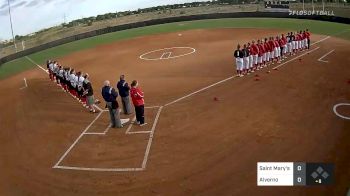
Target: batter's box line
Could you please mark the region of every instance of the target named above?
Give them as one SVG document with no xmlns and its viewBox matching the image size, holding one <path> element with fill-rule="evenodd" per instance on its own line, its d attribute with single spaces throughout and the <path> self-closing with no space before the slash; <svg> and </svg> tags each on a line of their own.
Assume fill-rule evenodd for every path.
<svg viewBox="0 0 350 196">
<path fill-rule="evenodd" d="M 151 131 L 153 130 L 147 131 L 136 131 L 132 132 L 130 131 L 133 125 L 136 120 L 136 116 L 135 115 L 131 122 L 125 133 L 126 134 L 145 134 L 153 132 Z M 147 109 L 159 108 L 163 106 L 150 106 L 148 107 L 144 107 Z M 154 121 L 153 124 L 155 123 Z"/>
<path fill-rule="evenodd" d="M 72 166 L 60 165 L 60 164 L 74 147 L 83 136 L 88 134 L 87 132 L 90 128 L 100 117 L 103 112 L 102 110 L 96 117 L 85 129 L 73 143 L 68 149 L 61 157 L 59 160 L 52 168 L 56 169 L 73 170 L 86 171 L 107 172 L 133 172 L 142 171 L 146 169 L 147 163 L 151 148 L 153 140 L 154 134 L 163 106 L 159 106 L 155 119 L 150 132 L 148 141 L 144 156 L 141 167 L 131 168 L 133 167 L 127 168 L 109 168 L 87 167 L 80 167 Z"/>
</svg>

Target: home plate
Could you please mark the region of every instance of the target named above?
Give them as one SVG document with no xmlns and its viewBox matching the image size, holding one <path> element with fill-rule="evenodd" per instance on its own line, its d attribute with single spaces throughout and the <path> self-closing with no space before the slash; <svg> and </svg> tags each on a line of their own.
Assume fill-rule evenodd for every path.
<svg viewBox="0 0 350 196">
<path fill-rule="evenodd" d="M 121 124 L 123 125 L 129 122 L 130 120 L 130 118 L 126 118 L 128 119 L 121 119 Z"/>
</svg>

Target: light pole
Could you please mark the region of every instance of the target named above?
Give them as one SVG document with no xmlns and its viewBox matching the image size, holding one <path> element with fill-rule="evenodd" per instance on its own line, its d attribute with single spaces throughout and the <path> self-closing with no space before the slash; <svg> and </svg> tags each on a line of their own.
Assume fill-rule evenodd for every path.
<svg viewBox="0 0 350 196">
<path fill-rule="evenodd" d="M 15 40 L 15 36 L 14 35 L 12 21 L 11 10 L 10 6 L 11 8 L 10 4 L 10 0 L 8 0 L 8 7 L 9 17 L 10 19 L 11 29 L 13 40 L 14 45 L 16 53 L 17 53 L 17 48 Z"/>
</svg>

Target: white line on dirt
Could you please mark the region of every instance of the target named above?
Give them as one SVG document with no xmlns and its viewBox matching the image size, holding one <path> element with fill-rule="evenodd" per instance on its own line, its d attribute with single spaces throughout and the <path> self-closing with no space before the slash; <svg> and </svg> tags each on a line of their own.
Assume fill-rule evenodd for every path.
<svg viewBox="0 0 350 196">
<path fill-rule="evenodd" d="M 158 108 L 162 106 L 147 106 L 144 108 L 149 109 Z"/>
<path fill-rule="evenodd" d="M 111 125 L 110 125 L 104 130 L 103 134 L 106 134 L 111 127 Z"/>
<path fill-rule="evenodd" d="M 318 43 L 322 42 L 332 37 L 330 36 L 326 36 L 326 37 L 311 44 L 309 45 L 314 45 Z"/>
<path fill-rule="evenodd" d="M 93 106 L 101 112 L 104 112 L 109 110 L 102 110 L 98 105 L 94 104 Z"/>
<path fill-rule="evenodd" d="M 53 168 L 57 168 L 61 162 L 67 155 L 77 143 L 82 137 L 89 129 L 101 115 L 102 113 L 101 111 L 96 117 L 85 129 L 74 142 L 68 149 L 61 157 L 58 162 L 57 162 Z"/>
<path fill-rule="evenodd" d="M 133 123 L 136 119 L 136 116 L 134 116 L 134 117 L 130 123 L 130 124 L 125 133 L 128 134 L 130 131 L 133 125 Z"/>
<path fill-rule="evenodd" d="M 153 132 L 151 131 L 136 131 L 134 132 L 129 132 L 125 134 L 145 134 Z"/>
<path fill-rule="evenodd" d="M 163 107 L 164 106 L 161 106 L 158 111 L 154 122 L 153 124 L 149 138 L 149 139 L 145 153 L 142 165 L 142 168 L 145 169 L 147 164 L 148 158 L 150 151 L 153 139 L 155 129 L 159 119 L 161 111 L 162 111 Z"/>
<path fill-rule="evenodd" d="M 54 167 L 57 169 L 74 170 L 90 171 L 107 172 L 129 172 L 142 171 L 145 169 L 141 168 L 96 168 L 80 167 L 62 166 L 58 166 Z"/>
<path fill-rule="evenodd" d="M 22 90 L 28 87 L 26 78 L 23 79 L 24 81 L 25 86 L 20 88 L 20 90 Z"/>
<path fill-rule="evenodd" d="M 105 135 L 105 133 L 92 132 L 88 132 L 83 135 Z"/>
<path fill-rule="evenodd" d="M 338 103 L 340 104 L 336 104 L 333 108 L 334 113 L 339 117 L 343 119 L 350 120 L 350 117 L 344 116 L 340 114 L 337 112 L 337 108 L 341 106 L 350 106 L 350 103 Z"/>
<path fill-rule="evenodd" d="M 299 58 L 306 55 L 319 49 L 321 47 L 316 47 L 318 48 L 315 48 L 309 51 L 305 52 L 305 53 L 295 57 L 277 66 L 272 69 L 276 69 L 286 64 Z"/>
<path fill-rule="evenodd" d="M 162 54 L 160 58 L 161 59 L 169 59 L 171 56 L 172 52 L 166 52 Z M 166 56 L 167 54 L 167 57 L 164 58 L 164 56 Z"/>
<path fill-rule="evenodd" d="M 318 61 L 326 63 L 327 63 L 329 62 L 322 59 L 324 58 L 336 50 L 334 49 L 324 55 L 320 58 L 319 57 Z"/>
<path fill-rule="evenodd" d="M 233 76 L 232 76 L 222 80 L 210 85 L 196 91 L 189 94 L 178 99 L 164 105 L 164 107 L 171 105 L 180 101 L 194 95 L 206 90 L 219 84 L 223 83 L 227 81 L 235 78 L 239 76 L 235 75 Z"/>
<path fill-rule="evenodd" d="M 39 68 L 47 73 L 48 73 L 48 71 L 34 61 L 30 58 L 27 56 L 24 57 L 27 59 Z"/>
</svg>

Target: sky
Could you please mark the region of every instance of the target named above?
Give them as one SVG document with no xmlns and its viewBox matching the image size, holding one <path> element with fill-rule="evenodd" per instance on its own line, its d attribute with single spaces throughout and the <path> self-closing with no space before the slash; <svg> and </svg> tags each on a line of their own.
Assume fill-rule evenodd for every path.
<svg viewBox="0 0 350 196">
<path fill-rule="evenodd" d="M 206 1 L 204 0 L 10 0 L 12 18 L 14 33 L 16 35 L 24 35 L 32 33 L 44 28 L 58 25 L 64 22 L 64 16 L 66 16 L 66 22 L 85 17 L 94 16 L 107 13 L 120 11 L 135 10 L 142 8 L 151 7 L 161 5 L 187 3 L 197 1 Z M 12 38 L 7 0 L 0 0 L 0 40 L 8 39 Z"/>
</svg>

